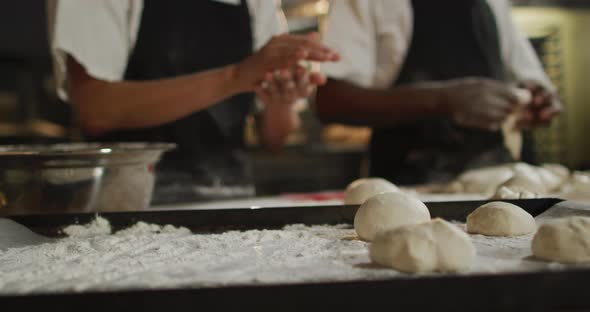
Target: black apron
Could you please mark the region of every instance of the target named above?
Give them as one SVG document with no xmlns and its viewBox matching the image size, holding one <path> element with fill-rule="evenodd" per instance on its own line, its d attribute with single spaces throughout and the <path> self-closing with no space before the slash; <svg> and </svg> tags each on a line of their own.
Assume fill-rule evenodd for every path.
<svg viewBox="0 0 590 312">
<path fill-rule="evenodd" d="M 455 0 L 449 1 L 413 0 L 414 24 L 412 41 L 403 67 L 394 85 L 401 85 L 424 81 L 440 81 L 475 76 L 501 80 L 505 78 L 501 56 L 499 36 L 493 13 L 485 0 Z M 407 185 L 448 181 L 464 170 L 503 162 L 510 161 L 510 155 L 504 146 L 501 133 L 465 128 L 456 125 L 448 118 L 435 117 L 389 128 L 378 128 L 374 129 L 370 147 L 370 172 L 372 176 L 384 177 L 398 184 Z"/>
<path fill-rule="evenodd" d="M 172 142 L 178 145 L 177 149 L 164 155 L 156 169 L 156 183 L 152 204 L 194 201 L 253 195 L 252 178 L 248 162 L 243 150 L 244 127 L 247 114 L 253 110 L 254 96 L 249 93 L 235 96 L 217 104 L 206 110 L 197 112 L 174 122 L 153 128 L 119 131 L 104 136 L 90 138 L 95 141 L 110 142 Z M 137 41 L 127 65 L 125 79 L 138 81 L 160 79 L 193 73 L 223 66 L 240 61 L 252 54 L 253 40 L 248 7 L 245 0 L 239 6 L 207 0 L 176 0 L 172 2 L 155 0 L 145 0 Z"/>
</svg>

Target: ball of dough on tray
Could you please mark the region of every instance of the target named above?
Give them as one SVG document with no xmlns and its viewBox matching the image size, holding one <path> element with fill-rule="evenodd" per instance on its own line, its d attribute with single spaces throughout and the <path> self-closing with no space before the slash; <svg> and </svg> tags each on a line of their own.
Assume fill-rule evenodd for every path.
<svg viewBox="0 0 590 312">
<path fill-rule="evenodd" d="M 538 194 L 544 194 L 546 191 L 545 187 L 541 181 L 530 176 L 518 173 L 517 172 L 514 176 L 504 183 L 499 186 L 498 185 L 498 189 L 502 187 L 506 187 L 519 192 L 526 191 Z"/>
<path fill-rule="evenodd" d="M 356 180 L 349 184 L 346 189 L 345 194 L 344 202 L 348 205 L 360 204 L 364 203 L 367 199 L 373 196 L 381 193 L 390 192 L 398 192 L 399 188 L 392 183 L 384 179 L 380 178 L 366 178 Z"/>
<path fill-rule="evenodd" d="M 555 172 L 543 167 L 538 167 L 538 173 L 541 180 L 544 185 L 546 192 L 550 192 L 558 190 L 560 186 L 562 186 L 564 182 L 568 179 L 569 175 L 565 176 L 559 174 Z"/>
<path fill-rule="evenodd" d="M 492 199 L 496 200 L 509 199 L 532 199 L 540 197 L 536 193 L 526 190 L 519 190 L 511 188 L 504 186 L 500 186 L 496 192 L 492 197 Z"/>
<path fill-rule="evenodd" d="M 571 176 L 562 186 L 560 190 L 562 193 L 573 194 L 590 194 L 590 174 L 582 172 L 574 172 Z"/>
<path fill-rule="evenodd" d="M 373 240 L 376 234 L 381 231 L 389 230 L 402 225 L 419 223 L 430 220 L 430 214 L 425 204 L 415 197 L 401 192 L 393 192 L 389 193 L 384 193 L 373 196 L 360 206 L 354 218 L 354 227 L 359 237 L 364 240 L 369 241 Z"/>
<path fill-rule="evenodd" d="M 541 259 L 563 263 L 573 263 L 590 262 L 590 218 L 586 217 L 570 217 L 551 221 L 540 226 L 532 241 L 532 252 L 536 257 Z"/>
<path fill-rule="evenodd" d="M 516 163 L 513 168 L 515 177 L 528 180 L 528 182 L 523 182 L 529 184 L 533 183 L 537 186 L 542 187 L 542 191 L 537 191 L 540 193 L 551 191 L 559 187 L 563 182 L 564 178 L 559 176 L 552 171 L 548 169 L 541 167 L 534 166 L 526 163 Z"/>
<path fill-rule="evenodd" d="M 491 236 L 517 236 L 532 233 L 536 230 L 536 223 L 533 217 L 523 209 L 515 205 L 504 202 L 491 202 L 481 206 L 467 216 L 467 233 L 480 234 Z"/>
<path fill-rule="evenodd" d="M 499 185 L 505 182 L 514 175 L 510 165 L 499 165 L 501 166 L 485 167 L 486 168 L 473 169 L 466 171 L 459 176 L 457 178 L 451 185 L 451 189 L 448 191 L 455 192 L 470 193 L 493 194 Z"/>
<path fill-rule="evenodd" d="M 371 261 L 377 264 L 405 272 L 453 272 L 470 270 L 475 257 L 475 249 L 469 236 L 458 227 L 441 219 L 436 219 L 425 223 L 406 225 L 388 231 L 380 232 L 368 248 Z"/>
<path fill-rule="evenodd" d="M 371 177 L 367 178 L 360 178 L 355 180 L 347 185 L 346 190 L 347 191 L 358 186 L 358 185 L 369 182 L 371 183 L 380 184 L 386 184 L 395 186 L 394 184 L 385 179 L 376 177 Z"/>
<path fill-rule="evenodd" d="M 566 179 L 570 176 L 570 171 L 567 167 L 560 164 L 550 163 L 546 163 L 548 164 L 542 164 L 541 167 L 551 172 L 555 175 L 560 177 L 565 180 Z"/>
</svg>

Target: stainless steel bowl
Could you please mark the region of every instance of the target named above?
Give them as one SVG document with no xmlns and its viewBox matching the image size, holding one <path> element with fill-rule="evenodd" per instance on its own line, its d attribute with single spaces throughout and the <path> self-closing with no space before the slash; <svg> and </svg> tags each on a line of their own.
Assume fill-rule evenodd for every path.
<svg viewBox="0 0 590 312">
<path fill-rule="evenodd" d="M 47 213 L 140 210 L 147 208 L 151 199 L 155 180 L 154 167 L 164 152 L 173 148 L 174 144 L 120 143 L 118 144 L 64 144 L 41 146 L 32 145 L 0 146 L 0 215 Z"/>
</svg>

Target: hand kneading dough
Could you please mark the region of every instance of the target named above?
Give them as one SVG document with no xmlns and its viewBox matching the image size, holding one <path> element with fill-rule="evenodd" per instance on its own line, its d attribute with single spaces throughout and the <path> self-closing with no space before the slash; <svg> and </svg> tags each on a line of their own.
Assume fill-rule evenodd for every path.
<svg viewBox="0 0 590 312">
<path fill-rule="evenodd" d="M 418 199 L 410 195 L 399 192 L 393 192 L 391 193 L 384 193 L 373 196 L 360 206 L 354 218 L 354 227 L 359 237 L 365 241 L 369 241 L 373 240 L 376 234 L 381 231 L 389 230 L 402 225 L 420 223 L 430 220 L 430 213 L 426 206 Z"/>
<path fill-rule="evenodd" d="M 517 99 L 517 103 L 519 104 L 514 112 L 508 116 L 502 125 L 502 131 L 504 139 L 504 143 L 514 160 L 515 159 L 520 159 L 522 149 L 523 139 L 521 130 L 517 128 L 517 123 L 525 108 L 532 100 L 532 93 L 528 89 L 520 88 L 514 88 L 513 93 Z"/>
<path fill-rule="evenodd" d="M 475 249 L 468 235 L 457 227 L 441 219 L 436 219 L 429 222 L 402 226 L 392 230 L 379 233 L 369 247 L 369 254 L 372 261 L 380 265 L 390 267 L 400 271 L 409 272 L 452 272 L 469 270 L 475 257 Z"/>
<path fill-rule="evenodd" d="M 480 234 L 492 236 L 515 236 L 533 233 L 536 229 L 536 223 L 533 217 L 527 212 L 518 206 L 504 202 L 492 202 L 481 206 L 467 216 L 467 233 Z"/>
<path fill-rule="evenodd" d="M 553 221 L 540 226 L 532 241 L 532 251 L 535 256 L 541 259 L 565 263 L 571 263 L 590 262 L 590 218 L 586 217 L 570 217 Z"/>
<path fill-rule="evenodd" d="M 384 179 L 378 178 L 367 178 L 365 179 L 359 179 L 354 181 L 348 185 L 346 189 L 344 202 L 348 205 L 362 204 L 369 198 L 373 196 L 381 193 L 390 192 L 398 192 L 399 188 L 390 182 Z"/>
</svg>

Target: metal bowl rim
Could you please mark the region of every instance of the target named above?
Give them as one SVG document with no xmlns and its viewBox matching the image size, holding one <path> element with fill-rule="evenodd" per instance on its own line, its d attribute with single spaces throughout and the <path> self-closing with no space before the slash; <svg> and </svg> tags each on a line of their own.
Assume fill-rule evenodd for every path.
<svg viewBox="0 0 590 312">
<path fill-rule="evenodd" d="M 29 157 L 42 156 L 54 157 L 91 156 L 104 156 L 125 154 L 131 152 L 165 152 L 175 148 L 177 144 L 169 143 L 155 143 L 133 142 L 127 143 L 69 143 L 45 145 L 0 145 L 0 158 L 4 156 L 12 157 L 17 156 Z"/>
</svg>

